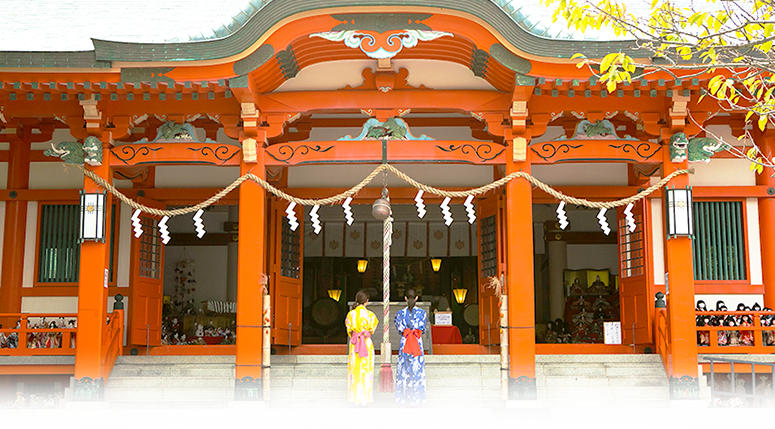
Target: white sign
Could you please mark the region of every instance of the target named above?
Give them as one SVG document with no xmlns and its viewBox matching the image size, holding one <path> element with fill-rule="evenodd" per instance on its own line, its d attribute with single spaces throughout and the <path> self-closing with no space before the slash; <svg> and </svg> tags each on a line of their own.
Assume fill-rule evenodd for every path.
<svg viewBox="0 0 775 429">
<path fill-rule="evenodd" d="M 104 288 L 108 289 L 109 277 L 109 269 L 106 268 L 104 271 Z"/>
<path fill-rule="evenodd" d="M 434 314 L 435 318 L 434 320 L 436 325 L 444 325 L 448 326 L 452 325 L 452 313 L 450 312 L 437 312 Z"/>
<path fill-rule="evenodd" d="M 622 344 L 621 326 L 621 322 L 604 322 L 604 343 L 607 345 L 618 345 Z"/>
</svg>

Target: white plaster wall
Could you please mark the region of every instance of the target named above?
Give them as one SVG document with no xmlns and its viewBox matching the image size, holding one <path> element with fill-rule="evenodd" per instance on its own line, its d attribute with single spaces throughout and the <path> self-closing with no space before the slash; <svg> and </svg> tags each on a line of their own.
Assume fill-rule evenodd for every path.
<svg viewBox="0 0 775 429">
<path fill-rule="evenodd" d="M 628 182 L 627 169 L 627 164 L 623 163 L 560 163 L 562 164 L 544 165 L 534 165 L 532 168 L 532 175 L 541 181 L 552 186 L 627 186 Z"/>
<path fill-rule="evenodd" d="M 37 225 L 38 203 L 34 201 L 30 201 L 28 204 L 25 236 L 23 277 L 22 286 L 25 287 L 33 287 L 35 268 L 35 255 L 37 239 Z"/>
<path fill-rule="evenodd" d="M 219 143 L 228 144 L 239 146 L 241 146 L 239 141 L 231 138 L 226 135 L 222 128 L 217 131 L 217 140 Z M 205 136 L 203 133 L 200 138 L 203 140 Z"/>
<path fill-rule="evenodd" d="M 196 290 L 191 296 L 198 308 L 201 301 L 210 300 L 226 301 L 227 258 L 228 246 L 169 246 L 165 248 L 164 294 L 169 295 L 174 294 L 175 280 L 175 269 L 177 261 L 185 258 L 184 253 L 187 253 L 189 258 L 195 261 L 195 270 Z"/>
<path fill-rule="evenodd" d="M 692 186 L 751 186 L 755 185 L 755 173 L 750 170 L 750 162 L 746 160 L 736 159 L 713 159 L 708 163 L 693 163 L 689 166 L 695 169 L 695 173 L 689 175 L 689 181 Z"/>
<path fill-rule="evenodd" d="M 8 166 L 8 163 L 4 162 L 0 164 L 0 189 L 7 189 Z"/>
<path fill-rule="evenodd" d="M 82 172 L 73 166 L 68 167 L 63 162 L 34 162 L 30 164 L 30 176 L 29 189 L 83 189 L 84 177 Z"/>
<path fill-rule="evenodd" d="M 709 310 L 715 310 L 717 301 L 723 300 L 729 311 L 734 311 L 739 303 L 752 307 L 754 303 L 758 303 L 761 306 L 763 306 L 763 294 L 695 294 L 695 307 L 697 301 L 701 300 L 705 301 L 706 305 Z"/>
<path fill-rule="evenodd" d="M 568 244 L 567 249 L 567 268 L 571 270 L 588 269 L 608 269 L 610 273 L 618 275 L 618 246 L 615 244 L 590 244 L 580 245 Z"/>
<path fill-rule="evenodd" d="M 434 60 L 404 59 L 406 60 L 392 60 L 393 68 L 396 72 L 401 68 L 406 68 L 408 72 L 407 84 L 416 87 L 423 85 L 428 88 L 437 89 L 492 90 L 496 89 L 484 79 L 475 76 L 468 67 L 450 62 Z M 367 68 L 376 69 L 376 60 L 348 60 L 344 61 L 325 62 L 311 65 L 300 70 L 296 77 L 283 83 L 275 92 L 326 90 L 333 90 L 343 88 L 348 85 L 355 87 L 362 85 L 363 81 L 362 71 Z"/>
<path fill-rule="evenodd" d="M 655 198 L 650 200 L 651 218 L 651 234 L 653 254 L 653 265 L 654 283 L 657 285 L 664 285 L 665 266 L 664 247 L 664 227 L 663 225 L 662 198 Z"/>
<path fill-rule="evenodd" d="M 548 126 L 545 133 L 540 136 L 534 138 L 530 140 L 530 145 L 541 143 L 553 140 L 565 134 L 564 128 L 560 126 Z"/>
<path fill-rule="evenodd" d="M 762 266 L 759 223 L 758 206 L 758 200 L 755 198 L 749 198 L 745 200 L 747 217 L 748 253 L 750 272 L 750 281 L 752 285 L 756 285 L 763 284 Z"/>
<path fill-rule="evenodd" d="M 418 181 L 432 186 L 443 187 L 469 187 L 480 186 L 491 183 L 493 179 L 493 170 L 492 166 L 440 165 L 429 169 L 427 165 L 411 164 L 393 164 L 401 171 Z M 344 187 L 349 188 L 357 184 L 373 171 L 376 165 L 315 165 L 313 166 L 295 166 L 288 169 L 288 185 L 292 188 L 319 187 Z M 409 187 L 407 183 L 393 175 L 388 174 L 388 187 Z M 367 186 L 374 187 L 382 187 L 382 177 L 377 177 Z"/>
<path fill-rule="evenodd" d="M 58 296 L 54 297 L 32 296 L 22 297 L 22 313 L 78 313 L 78 297 L 62 297 Z"/>
<path fill-rule="evenodd" d="M 116 282 L 117 287 L 129 287 L 131 247 L 131 240 L 134 239 L 131 228 L 131 222 L 132 208 L 126 204 L 121 203 L 118 224 L 117 226 L 119 243 L 118 248 L 117 271 Z"/>
<path fill-rule="evenodd" d="M 156 179 L 155 183 L 157 188 L 222 188 L 227 186 L 239 177 L 239 167 L 224 167 L 195 165 L 197 166 L 156 166 Z"/>
</svg>

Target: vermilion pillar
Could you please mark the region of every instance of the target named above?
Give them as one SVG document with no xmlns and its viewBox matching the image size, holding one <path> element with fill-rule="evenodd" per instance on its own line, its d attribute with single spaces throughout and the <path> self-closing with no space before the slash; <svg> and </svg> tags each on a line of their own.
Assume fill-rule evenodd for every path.
<svg viewBox="0 0 775 429">
<path fill-rule="evenodd" d="M 532 208 L 532 185 L 524 179 L 515 179 L 506 184 L 506 229 L 507 235 L 506 276 L 508 299 L 509 359 L 510 363 L 509 378 L 509 399 L 537 399 L 535 371 L 535 321 L 533 233 Z M 507 164 L 507 174 L 518 171 L 530 173 L 529 154 L 526 162 L 513 162 L 510 155 Z"/>
<path fill-rule="evenodd" d="M 21 313 L 21 297 L 23 277 L 23 268 L 27 209 L 27 201 L 16 201 L 11 194 L 13 198 L 5 202 L 5 211 L 2 264 L 2 276 L 0 280 L 0 313 Z M 12 139 L 9 150 L 9 160 L 7 180 L 7 188 L 11 190 L 20 189 L 27 189 L 29 185 L 30 163 L 31 131 L 30 127 L 24 127 L 21 133 L 21 138 Z M 0 323 L 13 323 L 13 320 L 8 320 Z"/>
<path fill-rule="evenodd" d="M 665 239 L 665 267 L 667 275 L 667 307 L 670 335 L 670 355 L 668 364 L 671 399 L 699 399 L 699 387 L 694 305 L 694 278 L 692 238 L 679 236 Z M 677 170 L 687 168 L 687 161 L 672 163 L 667 145 L 663 149 L 663 175 L 668 175 Z M 684 174 L 674 177 L 666 187 L 685 188 L 689 185 L 689 176 Z M 667 214 L 663 206 L 664 220 L 668 220 Z M 666 238 L 666 223 L 663 232 Z"/>
<path fill-rule="evenodd" d="M 768 187 L 767 192 L 770 197 L 760 198 L 758 203 L 762 269 L 762 277 L 764 289 L 764 307 L 775 308 L 775 262 L 775 217 L 775 180 L 772 176 L 772 171 L 766 171 L 756 175 L 756 184 Z M 775 154 L 775 130 L 768 129 L 764 133 L 757 134 L 756 139 L 762 153 L 771 159 Z"/>
<path fill-rule="evenodd" d="M 110 243 L 87 241 L 81 244 L 80 253 L 78 296 L 78 310 L 75 369 L 73 389 L 73 399 L 90 401 L 101 400 L 104 387 L 104 381 L 101 364 L 107 313 L 107 278 L 109 266 Z M 110 167 L 111 155 L 109 143 L 103 143 L 103 160 L 101 166 L 92 167 L 87 165 L 85 167 L 108 181 L 112 181 Z M 105 204 L 105 223 L 106 239 L 111 227 L 112 194 L 107 193 Z M 89 193 L 105 191 L 89 178 L 84 177 L 84 192 Z"/>
<path fill-rule="evenodd" d="M 266 271 L 264 266 L 266 250 L 265 229 L 266 210 L 264 188 L 252 181 L 245 181 L 239 188 L 239 229 L 237 303 L 236 364 L 235 399 L 240 400 L 263 400 L 262 369 L 262 307 L 263 297 L 261 277 Z M 241 175 L 251 172 L 260 178 L 265 179 L 264 149 L 262 141 L 257 141 L 257 163 L 246 164 L 243 159 L 240 169 Z"/>
</svg>

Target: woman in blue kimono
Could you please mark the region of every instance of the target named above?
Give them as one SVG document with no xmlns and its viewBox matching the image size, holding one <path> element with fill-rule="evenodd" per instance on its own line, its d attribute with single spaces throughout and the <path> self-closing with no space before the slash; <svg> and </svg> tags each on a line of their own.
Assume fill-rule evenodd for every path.
<svg viewBox="0 0 775 429">
<path fill-rule="evenodd" d="M 417 297 L 414 289 L 407 289 L 404 297 L 409 306 L 396 312 L 394 321 L 397 331 L 402 336 L 397 359 L 396 384 L 396 402 L 414 406 L 426 403 L 426 388 L 425 365 L 422 340 L 422 335 L 426 329 L 427 315 L 424 310 L 415 306 Z"/>
</svg>

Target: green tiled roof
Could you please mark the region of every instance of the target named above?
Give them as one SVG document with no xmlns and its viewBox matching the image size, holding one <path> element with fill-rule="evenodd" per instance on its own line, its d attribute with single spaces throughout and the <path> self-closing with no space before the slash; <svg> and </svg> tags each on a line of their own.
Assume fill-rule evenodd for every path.
<svg viewBox="0 0 775 429">
<path fill-rule="evenodd" d="M 12 24 L 0 29 L 0 67 L 105 67 L 112 61 L 143 62 L 204 60 L 223 58 L 244 51 L 279 21 L 299 13 L 318 9 L 365 5 L 361 0 L 206 0 L 128 0 L 118 1 L 96 0 L 61 0 L 55 3 L 58 10 L 34 15 L 38 22 L 34 28 L 23 28 L 26 20 L 11 11 Z M 566 58 L 577 52 L 584 52 L 589 56 L 599 56 L 614 50 L 628 51 L 626 42 L 608 39 L 604 33 L 581 34 L 566 30 L 561 24 L 550 24 L 551 11 L 539 5 L 537 0 L 375 0 L 365 3 L 370 6 L 425 6 L 458 11 L 477 16 L 492 26 L 512 44 L 528 54 L 547 57 Z M 8 4 L 15 10 L 35 11 L 29 4 L 39 0 L 16 0 Z M 44 52 L 51 47 L 63 52 L 71 48 L 78 53 Z M 93 52 L 84 47 L 85 42 L 93 44 Z M 63 19 L 61 23 L 47 21 Z M 112 14 L 106 7 L 116 9 Z"/>
</svg>

